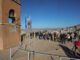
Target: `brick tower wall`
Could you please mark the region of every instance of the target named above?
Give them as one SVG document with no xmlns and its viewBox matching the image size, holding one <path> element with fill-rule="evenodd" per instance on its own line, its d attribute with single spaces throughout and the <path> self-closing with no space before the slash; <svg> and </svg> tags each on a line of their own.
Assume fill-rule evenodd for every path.
<svg viewBox="0 0 80 60">
<path fill-rule="evenodd" d="M 1 50 L 8 48 L 18 45 L 18 44 L 20 40 L 20 23 L 21 25 L 20 18 L 20 13 L 21 11 L 20 10 L 21 6 L 17 3 L 11 0 L 0 0 L 0 49 L 3 49 Z M 8 19 L 9 21 L 9 12 L 12 8 L 13 9 L 15 13 L 15 18 L 16 16 L 15 20 L 16 19 L 14 24 L 9 24 Z M 16 27 L 15 30 L 17 31 L 12 31 L 12 27 Z M 19 3 L 19 0 L 18 1 Z M 4 23 L 4 24 L 3 25 L 3 23 Z M 17 24 L 17 25 L 16 26 L 16 24 Z"/>
</svg>

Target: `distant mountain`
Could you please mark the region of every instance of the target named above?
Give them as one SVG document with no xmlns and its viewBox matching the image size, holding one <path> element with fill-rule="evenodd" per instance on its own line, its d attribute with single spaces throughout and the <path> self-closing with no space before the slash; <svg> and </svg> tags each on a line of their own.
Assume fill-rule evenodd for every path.
<svg viewBox="0 0 80 60">
<path fill-rule="evenodd" d="M 71 26 L 63 28 L 39 28 L 27 29 L 21 29 L 21 31 L 27 31 L 34 30 L 32 31 L 44 30 L 59 30 L 67 28 L 71 28 L 74 27 L 72 28 L 77 27 L 79 28 L 80 26 L 80 24 L 77 25 Z"/>
<path fill-rule="evenodd" d="M 32 29 L 28 29 L 24 30 L 26 29 L 21 29 L 21 31 L 25 31 L 32 30 L 53 30 L 62 29 L 60 28 L 34 28 Z"/>
</svg>

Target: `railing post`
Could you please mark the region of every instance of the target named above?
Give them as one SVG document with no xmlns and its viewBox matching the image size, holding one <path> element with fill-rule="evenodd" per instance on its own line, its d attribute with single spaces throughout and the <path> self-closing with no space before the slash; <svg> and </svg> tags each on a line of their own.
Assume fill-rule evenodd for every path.
<svg viewBox="0 0 80 60">
<path fill-rule="evenodd" d="M 24 43 L 24 49 L 26 52 L 26 45 Z"/>
<path fill-rule="evenodd" d="M 61 59 L 59 60 L 62 60 L 62 57 L 58 57 Z"/>
<path fill-rule="evenodd" d="M 30 51 L 28 51 L 28 60 L 30 60 Z"/>
<path fill-rule="evenodd" d="M 35 60 L 35 52 L 33 50 L 33 60 Z"/>
<path fill-rule="evenodd" d="M 12 58 L 11 47 L 10 50 L 10 60 L 12 59 Z"/>
</svg>

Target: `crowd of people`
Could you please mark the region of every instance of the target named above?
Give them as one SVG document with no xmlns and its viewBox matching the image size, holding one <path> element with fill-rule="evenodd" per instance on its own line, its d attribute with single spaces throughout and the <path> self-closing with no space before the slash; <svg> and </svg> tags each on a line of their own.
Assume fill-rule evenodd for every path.
<svg viewBox="0 0 80 60">
<path fill-rule="evenodd" d="M 49 40 L 62 43 L 62 44 L 66 44 L 64 43 L 69 42 L 73 43 L 74 47 L 73 45 L 72 51 L 73 49 L 75 53 L 78 48 L 79 53 L 80 51 L 80 34 L 77 32 L 73 32 L 63 33 L 59 33 L 53 32 L 55 33 L 47 32 L 43 33 L 45 32 L 34 32 L 36 33 L 32 32 L 30 34 L 30 38 L 33 39 L 35 35 L 35 39 L 36 38 L 40 40 L 43 40 L 41 39 L 45 40 Z"/>
<path fill-rule="evenodd" d="M 30 36 L 31 39 L 34 38 L 34 35 L 36 39 L 37 38 L 41 40 L 42 39 L 46 40 L 57 41 L 62 43 L 65 44 L 66 40 L 68 42 L 72 42 L 73 41 L 79 36 L 80 36 L 79 34 L 75 32 L 71 33 L 70 32 L 66 33 L 59 33 L 53 32 L 55 33 L 47 32 L 34 32 L 36 33 L 32 32 L 31 31 Z"/>
</svg>

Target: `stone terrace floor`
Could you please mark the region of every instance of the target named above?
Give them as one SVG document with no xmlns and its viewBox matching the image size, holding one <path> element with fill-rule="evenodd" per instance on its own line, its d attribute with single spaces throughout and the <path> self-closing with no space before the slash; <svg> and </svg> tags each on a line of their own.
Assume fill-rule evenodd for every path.
<svg viewBox="0 0 80 60">
<path fill-rule="evenodd" d="M 61 43 L 47 40 L 31 39 L 33 40 L 25 40 L 24 43 L 21 48 L 21 49 L 17 49 L 20 47 L 18 46 L 17 46 L 13 48 L 12 49 L 12 60 L 28 60 L 28 56 L 27 58 L 28 54 L 27 50 L 25 53 L 24 50 L 21 50 L 24 49 L 25 44 L 24 46 L 25 43 L 26 45 L 26 49 L 28 49 L 28 50 L 42 53 L 51 54 L 62 56 L 66 56 L 74 58 L 72 57 L 77 57 L 73 55 L 73 51 L 71 50 L 73 46 L 74 45 L 70 42 L 68 43 L 67 41 L 66 44 L 61 44 Z M 34 56 L 32 53 L 30 58 L 32 58 L 29 60 L 59 60 L 59 57 L 47 56 L 38 54 L 34 54 Z M 5 49 L 7 50 L 0 51 L 0 60 L 10 60 L 9 57 L 9 49 Z M 68 59 L 62 59 L 65 60 L 70 60 Z"/>
</svg>

